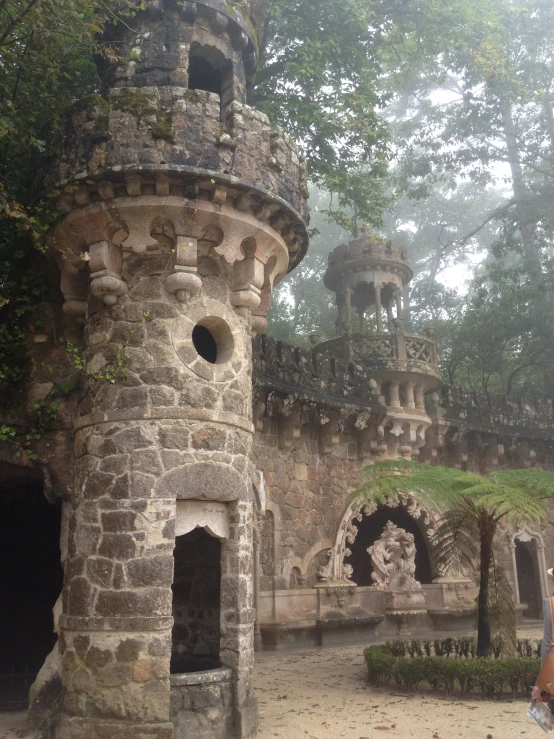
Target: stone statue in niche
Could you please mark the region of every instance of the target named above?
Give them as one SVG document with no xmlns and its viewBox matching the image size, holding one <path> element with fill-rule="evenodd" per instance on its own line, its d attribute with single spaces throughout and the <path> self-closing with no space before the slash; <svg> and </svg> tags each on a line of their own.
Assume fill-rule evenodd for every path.
<svg viewBox="0 0 554 739">
<path fill-rule="evenodd" d="M 367 549 L 372 561 L 373 571 L 371 576 L 376 588 L 380 590 L 409 591 L 421 590 L 421 585 L 415 578 L 415 559 L 416 551 L 414 535 L 388 521 L 381 536 L 372 546 Z"/>
<path fill-rule="evenodd" d="M 317 578 L 319 582 L 328 582 L 334 580 L 334 569 L 335 553 L 333 549 L 329 549 L 327 555 L 328 559 L 326 564 L 322 565 L 317 571 Z"/>
</svg>

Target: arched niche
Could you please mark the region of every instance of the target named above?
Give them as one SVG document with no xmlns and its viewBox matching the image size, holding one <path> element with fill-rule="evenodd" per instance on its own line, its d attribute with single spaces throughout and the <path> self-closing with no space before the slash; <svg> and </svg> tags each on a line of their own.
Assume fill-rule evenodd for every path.
<svg viewBox="0 0 554 739">
<path fill-rule="evenodd" d="M 439 510 L 433 511 L 426 507 L 412 494 L 395 493 L 387 498 L 386 504 L 380 507 L 372 503 L 361 505 L 351 505 L 347 507 L 339 525 L 335 542 L 328 556 L 328 563 L 325 573 L 326 579 L 337 582 L 354 582 L 360 585 L 371 585 L 371 559 L 366 550 L 379 538 L 388 520 L 412 533 L 416 541 L 416 578 L 424 583 L 432 581 L 434 574 L 430 553 L 429 540 L 438 527 L 440 516 Z M 367 572 L 366 577 L 360 577 L 352 560 L 353 552 L 359 552 L 359 558 L 366 558 Z M 355 581 L 355 574 L 361 582 Z M 364 565 L 357 563 L 358 568 Z"/>
<path fill-rule="evenodd" d="M 512 555 L 512 564 L 513 568 L 515 597 L 518 604 L 526 603 L 528 607 L 525 616 L 536 618 L 542 618 L 542 600 L 548 596 L 548 581 L 544 539 L 540 533 L 529 528 L 525 527 L 511 536 L 510 541 L 510 548 Z"/>
<path fill-rule="evenodd" d="M 404 506 L 399 506 L 393 509 L 380 505 L 375 511 L 368 516 L 363 516 L 357 523 L 358 533 L 348 548 L 351 554 L 344 557 L 344 563 L 352 568 L 351 580 L 359 586 L 373 586 L 371 557 L 366 549 L 371 546 L 380 538 L 386 526 L 389 521 L 409 533 L 413 534 L 416 551 L 415 560 L 415 579 L 423 584 L 430 584 L 433 579 L 433 574 L 428 542 L 424 533 L 416 520 L 411 517 Z"/>
<path fill-rule="evenodd" d="M 177 500 L 176 511 L 172 612 L 173 616 L 171 670 L 172 675 L 202 671 L 220 667 L 221 613 L 222 585 L 222 553 L 230 531 L 227 503 L 206 501 L 185 501 Z"/>
</svg>

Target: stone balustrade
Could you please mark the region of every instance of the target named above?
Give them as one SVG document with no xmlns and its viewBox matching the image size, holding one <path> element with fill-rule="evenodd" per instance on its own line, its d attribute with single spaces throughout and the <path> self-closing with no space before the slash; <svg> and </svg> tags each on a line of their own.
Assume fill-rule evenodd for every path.
<svg viewBox="0 0 554 739">
<path fill-rule="evenodd" d="M 344 335 L 322 342 L 315 347 L 314 351 L 318 354 L 328 353 L 336 357 L 350 358 L 354 362 L 362 363 L 367 369 L 401 371 L 422 372 L 439 378 L 438 362 L 436 345 L 433 339 L 409 334 L 404 334 L 401 330 L 394 333 Z"/>
<path fill-rule="evenodd" d="M 449 386 L 443 386 L 440 403 L 444 410 L 445 419 L 454 425 L 485 431 L 508 435 L 550 439 L 554 422 L 554 407 L 552 399 L 511 398 L 504 395 L 490 395 L 465 388 Z"/>
<path fill-rule="evenodd" d="M 365 369 L 361 364 L 295 347 L 269 336 L 263 335 L 254 339 L 254 372 L 258 383 L 266 387 L 298 397 L 340 406 L 346 403 L 359 406 L 374 407 L 382 411 L 378 396 L 373 393 L 368 383 L 369 378 Z"/>
<path fill-rule="evenodd" d="M 294 395 L 298 398 L 308 398 L 331 406 L 348 404 L 379 409 L 379 398 L 370 386 L 367 364 L 346 360 L 328 350 L 324 353 L 294 347 L 265 334 L 254 339 L 254 372 L 257 383 L 269 389 Z M 533 438 L 550 438 L 554 422 L 554 402 L 548 399 L 512 398 L 501 395 L 491 396 L 464 388 L 445 385 L 440 392 L 438 403 L 428 396 L 428 411 L 433 414 L 439 413 L 447 425 L 491 433 Z M 379 358 L 387 362 L 394 351 L 394 334 L 365 337 L 373 350 L 376 366 Z M 427 347 L 434 343 L 427 339 L 404 335 L 405 342 L 417 340 Z M 339 347 L 343 337 L 319 344 L 317 348 L 325 345 Z M 426 367 L 434 368 L 438 376 L 437 364 L 424 362 Z"/>
</svg>

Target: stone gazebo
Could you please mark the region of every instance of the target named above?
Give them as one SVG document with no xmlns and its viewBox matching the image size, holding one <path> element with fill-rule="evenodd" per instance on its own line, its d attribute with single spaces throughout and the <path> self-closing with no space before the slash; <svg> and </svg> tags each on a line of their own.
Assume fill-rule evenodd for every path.
<svg viewBox="0 0 554 739">
<path fill-rule="evenodd" d="M 401 456 L 408 458 L 417 458 L 426 442 L 426 433 L 432 425 L 437 426 L 436 407 L 430 418 L 426 408 L 425 395 L 441 387 L 433 329 L 426 330 L 427 337 L 405 334 L 403 330 L 402 305 L 402 289 L 411 280 L 413 273 L 406 261 L 404 250 L 393 242 L 374 236 L 365 235 L 338 247 L 329 256 L 328 268 L 324 277 L 324 285 L 335 293 L 338 310 L 337 337 L 314 345 L 315 355 L 338 357 L 362 366 L 367 375 L 369 392 L 380 396 L 387 413 L 379 423 L 370 425 L 366 432 L 365 444 L 367 453 L 374 459 Z M 432 402 L 437 405 L 437 395 Z"/>
</svg>

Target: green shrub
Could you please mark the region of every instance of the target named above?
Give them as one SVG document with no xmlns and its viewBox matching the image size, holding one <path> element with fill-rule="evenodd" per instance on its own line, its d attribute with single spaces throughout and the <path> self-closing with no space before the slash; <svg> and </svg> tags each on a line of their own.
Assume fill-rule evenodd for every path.
<svg viewBox="0 0 554 739">
<path fill-rule="evenodd" d="M 402 689 L 410 691 L 415 690 L 421 681 L 426 679 L 428 671 L 424 663 L 431 658 L 423 657 L 417 657 L 413 658 L 396 658 L 393 666 L 392 673 L 397 685 Z"/>
<path fill-rule="evenodd" d="M 529 693 L 529 687 L 535 683 L 540 667 L 540 662 L 536 657 L 482 658 L 447 657 L 448 645 L 438 643 L 438 649 L 444 656 L 421 656 L 407 657 L 401 654 L 393 654 L 408 650 L 416 654 L 418 648 L 413 642 L 397 649 L 392 641 L 382 646 L 370 647 L 363 651 L 368 670 L 369 682 L 374 685 L 388 683 L 394 680 L 399 687 L 407 691 L 415 690 L 421 683 L 426 683 L 435 691 L 445 691 L 448 695 L 458 688 L 462 694 L 466 695 L 476 688 L 480 689 L 482 696 L 489 699 L 502 694 L 505 689 L 510 689 L 513 696 L 521 695 L 527 697 Z M 472 644 L 453 640 L 451 646 L 451 652 L 462 656 L 466 651 L 471 656 Z M 423 642 L 423 651 L 427 652 Z"/>
<path fill-rule="evenodd" d="M 392 672 L 395 662 L 395 658 L 389 654 L 383 647 L 370 647 L 364 650 L 364 655 L 368 671 L 368 678 L 370 683 L 374 685 L 378 685 L 383 682 L 388 682 L 392 676 Z"/>
<path fill-rule="evenodd" d="M 407 646 L 407 650 L 410 657 L 422 657 L 423 653 L 422 642 L 419 640 L 412 640 Z"/>
</svg>

